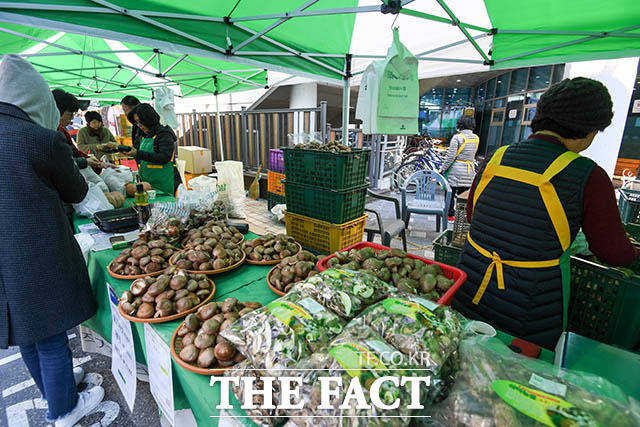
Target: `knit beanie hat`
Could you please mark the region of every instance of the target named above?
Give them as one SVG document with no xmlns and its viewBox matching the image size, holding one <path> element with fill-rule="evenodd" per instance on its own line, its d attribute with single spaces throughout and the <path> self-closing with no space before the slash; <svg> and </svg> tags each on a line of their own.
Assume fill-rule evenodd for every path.
<svg viewBox="0 0 640 427">
<path fill-rule="evenodd" d="M 611 97 L 606 87 L 600 81 L 582 77 L 578 77 L 571 79 L 566 79 L 550 87 L 541 97 L 536 106 L 536 113 L 530 126 L 534 132 L 545 130 L 553 131 L 566 138 L 577 139 L 583 138 L 595 130 L 601 131 L 610 125 L 613 115 Z"/>
</svg>

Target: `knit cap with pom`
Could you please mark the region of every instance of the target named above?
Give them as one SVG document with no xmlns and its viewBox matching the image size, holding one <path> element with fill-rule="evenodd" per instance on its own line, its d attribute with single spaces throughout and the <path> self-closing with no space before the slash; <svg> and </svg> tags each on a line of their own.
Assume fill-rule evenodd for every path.
<svg viewBox="0 0 640 427">
<path fill-rule="evenodd" d="M 536 106 L 536 113 L 530 126 L 534 132 L 545 130 L 552 131 L 565 138 L 576 139 L 584 138 L 593 131 L 601 131 L 610 125 L 613 115 L 611 97 L 606 87 L 600 81 L 582 77 L 578 77 L 571 79 L 566 79 L 550 87 L 541 97 Z"/>
</svg>

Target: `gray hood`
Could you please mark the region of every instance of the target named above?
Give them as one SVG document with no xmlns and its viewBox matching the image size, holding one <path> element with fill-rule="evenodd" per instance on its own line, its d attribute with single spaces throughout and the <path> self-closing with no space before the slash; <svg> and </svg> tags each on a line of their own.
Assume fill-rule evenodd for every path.
<svg viewBox="0 0 640 427">
<path fill-rule="evenodd" d="M 25 112 L 34 122 L 43 127 L 53 130 L 58 128 L 60 115 L 49 87 L 44 79 L 31 64 L 17 55 L 5 55 L 0 64 L 0 101 L 17 106 Z"/>
</svg>

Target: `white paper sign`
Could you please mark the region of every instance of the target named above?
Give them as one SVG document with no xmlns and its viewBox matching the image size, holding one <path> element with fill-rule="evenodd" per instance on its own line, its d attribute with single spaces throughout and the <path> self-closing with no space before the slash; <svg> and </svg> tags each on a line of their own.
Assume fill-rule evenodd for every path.
<svg viewBox="0 0 640 427">
<path fill-rule="evenodd" d="M 509 119 L 513 119 L 517 117 L 517 114 L 518 110 L 516 109 L 510 109 L 508 113 L 508 117 Z"/>
<path fill-rule="evenodd" d="M 544 378 L 534 373 L 530 377 L 529 383 L 533 386 L 538 388 L 543 391 L 563 397 L 566 395 L 567 390 L 567 386 L 561 383 L 555 382 Z"/>
<path fill-rule="evenodd" d="M 131 412 L 133 410 L 136 393 L 136 365 L 134 345 L 130 322 L 123 318 L 119 312 L 118 307 L 118 295 L 108 282 L 107 287 L 109 296 L 112 319 L 112 358 L 111 371 L 126 401 Z"/>
<path fill-rule="evenodd" d="M 632 113 L 640 113 L 640 99 L 633 100 Z"/>
<path fill-rule="evenodd" d="M 160 409 L 169 422 L 174 426 L 174 408 L 171 355 L 169 347 L 153 329 L 149 324 L 145 323 L 144 328 L 147 362 L 149 370 L 149 376 L 150 390 Z"/>
</svg>

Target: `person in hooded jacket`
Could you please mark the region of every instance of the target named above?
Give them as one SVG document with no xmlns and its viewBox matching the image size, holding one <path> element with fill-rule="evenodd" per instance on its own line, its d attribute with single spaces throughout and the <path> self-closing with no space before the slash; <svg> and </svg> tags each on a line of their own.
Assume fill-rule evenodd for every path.
<svg viewBox="0 0 640 427">
<path fill-rule="evenodd" d="M 84 258 L 66 218 L 62 203 L 77 203 L 83 200 L 89 188 L 73 159 L 71 148 L 58 130 L 59 113 L 46 81 L 27 61 L 16 55 L 5 55 L 0 64 L 0 145 L 0 162 L 11 167 L 1 171 L 0 190 L 3 198 L 0 233 L 3 237 L 0 243 L 0 348 L 19 346 L 22 358 L 48 406 L 47 419 L 57 427 L 71 427 L 96 407 L 104 397 L 104 390 L 100 386 L 78 393 L 77 386 L 84 376 L 81 368 L 73 368 L 71 351 L 68 344 L 67 331 L 93 316 L 97 311 Z"/>
<path fill-rule="evenodd" d="M 180 175 L 175 164 L 176 144 L 177 138 L 171 127 L 160 125 L 160 116 L 150 104 L 142 103 L 129 112 L 128 119 L 137 125 L 143 135 L 138 149 L 132 148 L 129 153 L 139 164 L 139 176 L 142 181 L 149 182 L 153 188 L 173 196 L 181 182 Z"/>
<path fill-rule="evenodd" d="M 570 247 L 581 227 L 594 255 L 608 265 L 617 266 L 632 264 L 638 258 L 638 251 L 631 243 L 622 225 L 611 180 L 605 171 L 592 160 L 579 154 L 591 145 L 597 133 L 610 125 L 613 116 L 611 96 L 602 82 L 577 76 L 552 85 L 539 99 L 531 126 L 533 133 L 527 140 L 499 148 L 488 157 L 476 176 L 470 191 L 466 210 L 471 227 L 458 267 L 467 272 L 467 279 L 454 296 L 452 307 L 467 317 L 487 322 L 507 333 L 553 350 L 562 331 L 567 329 L 570 289 Z"/>
</svg>

